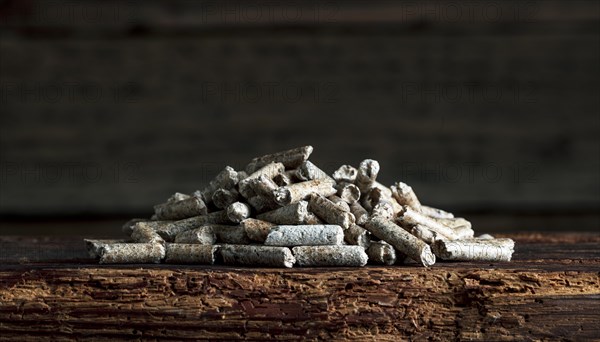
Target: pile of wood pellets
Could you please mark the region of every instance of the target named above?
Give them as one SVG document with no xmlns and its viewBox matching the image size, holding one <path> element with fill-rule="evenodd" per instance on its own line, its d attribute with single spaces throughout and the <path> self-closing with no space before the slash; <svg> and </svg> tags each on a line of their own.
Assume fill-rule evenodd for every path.
<svg viewBox="0 0 600 342">
<path fill-rule="evenodd" d="M 377 161 L 369 159 L 362 161 L 358 167 L 343 165 L 330 175 L 308 160 L 313 150 L 311 145 L 254 158 L 242 172 L 228 166 L 202 189 L 190 194 L 176 193 L 163 203 L 154 206 L 154 215 L 149 219 L 133 219 L 123 225 L 123 232 L 130 238 L 119 240 L 85 240 L 89 253 L 101 263 L 133 263 L 216 264 L 275 267 L 312 266 L 363 266 L 367 263 L 389 265 L 404 263 L 416 263 L 426 267 L 434 264 L 437 260 L 480 261 L 510 261 L 515 244 L 511 239 L 495 238 L 486 234 L 476 237 L 469 221 L 442 210 L 421 204 L 412 188 L 401 181 L 387 187 L 376 181 L 381 167 Z"/>
</svg>

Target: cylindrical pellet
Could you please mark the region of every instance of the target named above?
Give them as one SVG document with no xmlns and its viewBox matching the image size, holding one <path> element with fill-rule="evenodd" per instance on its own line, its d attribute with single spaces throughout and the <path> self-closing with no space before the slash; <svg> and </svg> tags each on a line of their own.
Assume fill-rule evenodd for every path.
<svg viewBox="0 0 600 342">
<path fill-rule="evenodd" d="M 356 202 L 350 205 L 350 210 L 351 212 L 355 217 L 356 224 L 361 225 L 361 226 L 365 224 L 369 218 L 369 214 L 365 208 L 359 203 L 361 202 Z"/>
<path fill-rule="evenodd" d="M 219 246 L 211 245 L 190 244 L 180 243 L 168 243 L 166 246 L 166 252 L 165 263 L 178 264 L 202 264 L 211 265 L 215 263 L 215 256 L 219 249 Z"/>
<path fill-rule="evenodd" d="M 215 233 L 217 237 L 217 241 L 221 243 L 230 244 L 248 244 L 251 242 L 249 238 L 246 233 L 245 229 L 239 225 L 235 226 L 221 225 L 209 225 Z"/>
<path fill-rule="evenodd" d="M 431 244 L 437 240 L 443 239 L 447 239 L 448 238 L 442 235 L 441 235 L 436 232 L 431 230 L 426 226 L 418 224 L 407 230 L 412 234 L 418 238 L 429 244 Z"/>
<path fill-rule="evenodd" d="M 391 207 L 393 217 L 403 212 L 403 208 L 392 196 L 388 194 L 387 190 L 389 189 L 379 186 L 375 186 L 370 189 L 365 198 L 369 205 L 372 211 L 379 203 L 385 202 L 387 203 L 386 208 Z"/>
<path fill-rule="evenodd" d="M 90 257 L 94 258 L 98 258 L 101 254 L 101 250 L 105 245 L 109 244 L 126 243 L 131 241 L 123 239 L 83 239 L 86 245 L 86 249 Z"/>
<path fill-rule="evenodd" d="M 368 258 L 363 247 L 359 246 L 343 245 L 336 246 L 300 246 L 292 248 L 292 252 L 299 266 L 327 266 L 358 267 L 366 265 Z"/>
<path fill-rule="evenodd" d="M 371 242 L 371 240 L 369 236 L 369 232 L 365 229 L 357 225 L 351 225 L 348 229 L 344 230 L 344 240 L 347 244 L 352 245 L 356 245 L 360 246 L 367 249 Z"/>
<path fill-rule="evenodd" d="M 279 208 L 280 206 L 273 201 L 273 200 L 265 198 L 265 197 L 257 195 L 254 196 L 249 198 L 247 198 L 247 203 L 254 209 L 256 213 L 260 214 L 269 211 Z"/>
<path fill-rule="evenodd" d="M 429 216 L 425 215 L 428 217 L 432 220 L 437 222 L 445 226 L 452 228 L 466 226 L 470 228 L 472 226 L 471 222 L 461 217 L 449 218 L 436 218 Z"/>
<path fill-rule="evenodd" d="M 273 199 L 273 191 L 280 187 L 270 178 L 264 175 L 260 175 L 259 177 L 249 180 L 249 184 L 252 188 L 256 194 L 256 195 L 264 197 L 271 200 Z"/>
<path fill-rule="evenodd" d="M 222 210 L 203 215 L 189 218 L 181 220 L 168 222 L 167 224 L 160 225 L 157 229 L 157 231 L 166 241 L 171 242 L 181 232 L 200 227 L 200 226 L 208 224 L 228 224 L 232 223 L 227 214 L 227 210 Z"/>
<path fill-rule="evenodd" d="M 166 202 L 168 203 L 172 203 L 187 199 L 191 197 L 190 195 L 182 193 L 176 192 L 168 198 Z"/>
<path fill-rule="evenodd" d="M 342 228 L 336 225 L 282 225 L 272 227 L 264 243 L 265 245 L 278 246 L 304 246 L 327 245 L 338 245 L 342 244 L 344 236 Z"/>
<path fill-rule="evenodd" d="M 352 224 L 355 224 L 355 217 L 351 213 L 346 211 L 326 198 L 319 194 L 311 194 L 309 202 L 309 209 L 321 219 L 330 224 L 338 225 L 347 230 Z"/>
<path fill-rule="evenodd" d="M 366 229 L 378 238 L 387 242 L 393 246 L 399 251 L 406 254 L 410 258 L 427 267 L 433 265 L 435 262 L 435 256 L 431 251 L 430 246 L 391 221 L 380 217 L 371 217 L 366 225 Z"/>
<path fill-rule="evenodd" d="M 367 193 L 372 187 L 376 179 L 380 169 L 379 163 L 375 160 L 370 159 L 366 159 L 361 162 L 359 166 L 357 175 L 355 183 L 359 188 L 362 193 Z"/>
<path fill-rule="evenodd" d="M 227 212 L 227 216 L 230 221 L 234 223 L 238 223 L 250 216 L 251 212 L 249 205 L 241 202 L 235 202 L 228 206 L 226 210 Z"/>
<path fill-rule="evenodd" d="M 257 266 L 280 267 L 286 267 L 291 268 L 296 261 L 289 248 L 285 247 L 266 246 L 256 245 L 221 245 L 221 254 L 225 264 L 236 265 Z"/>
<path fill-rule="evenodd" d="M 302 224 L 307 216 L 308 210 L 308 202 L 304 201 L 300 201 L 268 212 L 257 215 L 256 218 L 262 220 L 270 222 L 277 224 Z"/>
<path fill-rule="evenodd" d="M 408 206 L 404 206 L 404 211 L 397 218 L 398 222 L 404 227 L 408 229 L 418 224 L 425 226 L 429 229 L 443 236 L 447 239 L 451 240 L 456 239 L 456 236 L 452 228 L 451 228 L 439 223 L 433 219 L 429 217 L 424 215 Z"/>
<path fill-rule="evenodd" d="M 203 226 L 198 228 L 186 231 L 180 233 L 175 237 L 174 242 L 180 244 L 194 244 L 211 245 L 215 244 L 216 240 L 216 236 L 211 226 Z"/>
<path fill-rule="evenodd" d="M 395 250 L 393 246 L 383 241 L 376 241 L 371 243 L 366 252 L 369 258 L 369 262 L 377 264 L 391 265 L 395 264 L 397 259 Z"/>
<path fill-rule="evenodd" d="M 141 243 L 155 243 L 164 244 L 165 242 L 163 238 L 150 226 L 145 222 L 137 222 L 134 226 L 131 237 L 134 242 Z"/>
<path fill-rule="evenodd" d="M 333 180 L 328 174 L 319 168 L 311 162 L 307 160 L 300 165 L 295 173 L 300 180 L 305 181 L 317 179 L 328 179 Z"/>
<path fill-rule="evenodd" d="M 306 216 L 302 223 L 302 224 L 311 225 L 324 224 L 324 222 L 320 219 L 313 213 L 309 211 L 308 211 Z"/>
<path fill-rule="evenodd" d="M 308 145 L 288 150 L 266 155 L 252 159 L 245 169 L 248 174 L 250 174 L 262 167 L 270 163 L 276 162 L 281 163 L 288 169 L 295 169 L 308 159 L 313 150 L 312 146 Z"/>
<path fill-rule="evenodd" d="M 193 196 L 180 201 L 164 203 L 154 206 L 155 213 L 157 220 L 177 220 L 207 214 L 207 208 L 203 200 L 198 197 Z"/>
<path fill-rule="evenodd" d="M 122 229 L 122 231 L 125 235 L 130 236 L 132 235 L 134 225 L 139 222 L 143 222 L 152 221 L 148 219 L 138 218 L 134 218 L 130 220 L 123 224 Z"/>
<path fill-rule="evenodd" d="M 240 226 L 245 230 L 246 234 L 251 240 L 260 242 L 264 242 L 270 230 L 276 224 L 269 222 L 252 218 L 247 218 L 240 223 Z"/>
<path fill-rule="evenodd" d="M 351 183 L 338 183 L 336 187 L 338 191 L 337 190 L 337 195 L 343 200 L 349 204 L 352 204 L 356 202 L 360 199 L 361 193 L 358 187 Z"/>
<path fill-rule="evenodd" d="M 212 197 L 212 201 L 216 208 L 221 209 L 225 209 L 234 202 L 238 201 L 239 195 L 236 189 L 233 188 L 229 189 L 218 189 L 213 193 Z"/>
<path fill-rule="evenodd" d="M 336 195 L 331 195 L 333 196 L 328 196 L 327 199 L 329 200 L 345 211 L 350 212 L 350 208 L 348 203 L 343 200 L 338 196 Z"/>
<path fill-rule="evenodd" d="M 350 165 L 343 165 L 337 169 L 332 175 L 335 181 L 340 182 L 354 183 L 357 177 L 358 171 L 356 168 Z"/>
<path fill-rule="evenodd" d="M 492 235 L 488 234 L 482 234 L 478 236 L 477 239 L 483 239 L 485 240 L 490 239 L 494 239 L 494 237 Z"/>
<path fill-rule="evenodd" d="M 274 198 L 277 203 L 281 205 L 288 205 L 305 199 L 313 193 L 316 193 L 326 197 L 336 194 L 338 192 L 334 187 L 335 183 L 333 181 L 326 179 L 314 179 L 316 180 L 307 181 L 288 185 L 281 187 L 274 191 Z"/>
<path fill-rule="evenodd" d="M 224 170 L 219 173 L 203 190 L 199 191 L 201 195 L 203 200 L 208 204 L 212 200 L 212 196 L 216 190 L 221 189 L 229 189 L 235 186 L 238 182 L 238 175 L 236 171 L 230 166 L 226 166 Z"/>
<path fill-rule="evenodd" d="M 270 163 L 257 170 L 251 174 L 243 180 L 238 183 L 238 190 L 241 195 L 246 198 L 252 197 L 255 195 L 254 191 L 251 186 L 251 182 L 255 179 L 263 175 L 268 178 L 273 179 L 273 177 L 279 174 L 284 172 L 284 165 L 281 163 Z"/>
<path fill-rule="evenodd" d="M 393 207 L 391 203 L 387 201 L 381 201 L 375 205 L 372 210 L 371 215 L 373 216 L 377 216 L 392 220 L 394 217 L 394 212 Z"/>
<path fill-rule="evenodd" d="M 430 217 L 437 218 L 445 219 L 449 219 L 454 218 L 454 214 L 447 212 L 443 210 L 424 205 L 421 205 L 420 210 L 421 213 Z"/>
<path fill-rule="evenodd" d="M 99 262 L 103 264 L 143 263 L 159 263 L 165 256 L 165 249 L 162 244 L 144 243 L 116 243 L 114 244 L 107 244 L 102 247 L 100 253 L 101 257 Z"/>
<path fill-rule="evenodd" d="M 477 261 L 510 261 L 514 250 L 514 241 L 511 239 L 470 239 L 466 240 L 456 240 L 452 241 L 440 240 L 435 242 L 432 246 L 434 253 L 440 258 L 444 260 Z"/>
<path fill-rule="evenodd" d="M 278 174 L 273 177 L 273 181 L 280 187 L 282 186 L 286 186 L 294 183 L 294 182 L 297 178 L 292 172 L 296 173 L 295 172 L 295 170 L 289 170 Z"/>
<path fill-rule="evenodd" d="M 419 212 L 421 208 L 421 204 L 412 188 L 405 183 L 401 182 L 397 182 L 397 183 L 391 186 L 392 195 L 396 200 L 399 204 L 408 206 Z"/>
<path fill-rule="evenodd" d="M 461 240 L 474 238 L 474 230 L 469 226 L 459 226 L 455 227 L 451 227 L 454 234 L 455 239 L 457 240 Z"/>
</svg>

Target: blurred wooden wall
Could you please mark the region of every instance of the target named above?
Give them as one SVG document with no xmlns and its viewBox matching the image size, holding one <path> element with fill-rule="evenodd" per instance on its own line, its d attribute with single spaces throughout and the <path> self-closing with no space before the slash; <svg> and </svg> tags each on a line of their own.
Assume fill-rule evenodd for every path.
<svg viewBox="0 0 600 342">
<path fill-rule="evenodd" d="M 598 1 L 453 1 L 299 2 L 107 1 L 0 1 L 0 109 L 0 215 L 124 214 L 145 212 L 175 191 L 191 191 L 200 187 L 225 165 L 243 167 L 251 157 L 308 143 L 316 147 L 312 160 L 330 172 L 343 163 L 357 164 L 364 158 L 375 158 L 382 164 L 381 180 L 387 184 L 400 179 L 414 186 L 423 202 L 455 210 L 534 210 L 543 212 L 595 210 L 600 206 L 599 36 L 600 10 Z"/>
</svg>

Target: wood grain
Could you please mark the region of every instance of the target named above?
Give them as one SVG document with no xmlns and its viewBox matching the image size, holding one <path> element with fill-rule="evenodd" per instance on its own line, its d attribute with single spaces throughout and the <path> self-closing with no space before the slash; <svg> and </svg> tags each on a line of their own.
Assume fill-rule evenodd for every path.
<svg viewBox="0 0 600 342">
<path fill-rule="evenodd" d="M 429 269 L 409 265 L 388 267 L 340 268 L 305 268 L 283 269 L 149 265 L 103 266 L 80 257 L 77 253 L 54 262 L 41 258 L 29 261 L 4 255 L 0 271 L 0 339 L 36 340 L 44 338 L 67 340 L 150 339 L 173 340 L 222 339 L 301 339 L 363 340 L 373 338 L 384 340 L 410 339 L 453 340 L 592 340 L 600 338 L 600 237 L 596 234 L 522 234 L 515 236 L 517 243 L 514 262 L 508 263 L 439 263 Z M 60 246 L 60 239 L 0 238 L 2 246 L 19 244 L 30 249 L 37 244 Z M 77 239 L 63 239 L 63 247 L 75 248 Z"/>
</svg>

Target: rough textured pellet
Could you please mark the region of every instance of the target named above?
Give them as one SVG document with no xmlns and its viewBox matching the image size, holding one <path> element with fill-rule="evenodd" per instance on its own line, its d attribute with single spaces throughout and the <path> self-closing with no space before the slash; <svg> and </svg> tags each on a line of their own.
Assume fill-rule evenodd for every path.
<svg viewBox="0 0 600 342">
<path fill-rule="evenodd" d="M 341 182 L 354 183 L 357 177 L 358 171 L 356 168 L 350 165 L 343 165 L 340 167 L 335 171 L 334 172 L 332 176 L 337 182 Z"/>
<path fill-rule="evenodd" d="M 352 224 L 355 224 L 355 218 L 353 214 L 341 208 L 337 205 L 321 195 L 315 193 L 310 196 L 309 205 L 310 211 L 326 222 L 330 224 L 338 225 L 347 230 Z"/>
<path fill-rule="evenodd" d="M 177 220 L 207 214 L 207 208 L 204 202 L 200 197 L 192 196 L 186 199 L 178 201 L 165 203 L 154 206 L 155 213 L 157 220 Z"/>
<path fill-rule="evenodd" d="M 181 232 L 200 227 L 200 226 L 208 224 L 228 224 L 232 223 L 227 214 L 227 210 L 221 210 L 219 211 L 213 212 L 206 215 L 198 216 L 176 221 L 172 221 L 165 224 L 160 225 L 156 230 L 166 241 L 171 242 Z"/>
<path fill-rule="evenodd" d="M 371 217 L 367 223 L 365 228 L 378 238 L 387 242 L 393 246 L 399 251 L 426 267 L 433 265 L 435 262 L 435 256 L 431 251 L 430 246 L 391 221 L 380 217 Z"/>
<path fill-rule="evenodd" d="M 212 200 L 212 196 L 215 191 L 219 189 L 228 189 L 233 187 L 239 182 L 238 174 L 232 167 L 226 166 L 224 170 L 223 170 L 203 189 L 197 192 L 201 194 L 202 199 L 208 204 Z"/>
<path fill-rule="evenodd" d="M 407 230 L 412 234 L 425 242 L 431 245 L 434 241 L 443 239 L 447 239 L 448 238 L 442 235 L 441 235 L 436 232 L 431 230 L 426 226 L 418 224 Z"/>
<path fill-rule="evenodd" d="M 421 204 L 415 193 L 411 187 L 405 183 L 401 182 L 397 182 L 397 183 L 391 186 L 392 195 L 396 200 L 399 204 L 408 206 L 415 210 L 420 211 L 421 209 Z"/>
<path fill-rule="evenodd" d="M 378 216 L 383 217 L 390 220 L 394 218 L 394 211 L 393 207 L 391 203 L 387 201 L 381 201 L 375 205 L 372 210 L 371 215 L 374 216 Z"/>
<path fill-rule="evenodd" d="M 304 201 L 299 201 L 299 202 L 292 204 L 267 212 L 257 215 L 256 218 L 262 220 L 270 222 L 277 224 L 302 224 L 307 216 L 308 210 L 308 202 Z"/>
<path fill-rule="evenodd" d="M 175 237 L 174 242 L 180 244 L 194 244 L 211 245 L 215 244 L 216 240 L 216 236 L 211 226 L 202 226 L 202 227 L 186 231 L 180 233 Z"/>
<path fill-rule="evenodd" d="M 253 158 L 250 163 L 246 166 L 245 171 L 249 174 L 270 163 L 277 162 L 281 163 L 288 169 L 292 169 L 296 168 L 309 158 L 313 150 L 312 146 L 308 145 L 301 147 L 295 148 L 288 150 L 266 155 L 259 157 Z"/>
<path fill-rule="evenodd" d="M 356 224 L 361 225 L 361 226 L 365 224 L 369 218 L 369 214 L 367 210 L 358 202 L 356 202 L 352 204 L 351 203 L 350 208 L 351 212 L 355 217 Z"/>
<path fill-rule="evenodd" d="M 361 193 L 358 187 L 351 183 L 338 183 L 336 187 L 338 191 L 337 190 L 337 195 L 343 200 L 349 204 L 352 204 L 356 202 L 360 199 Z"/>
<path fill-rule="evenodd" d="M 514 241 L 511 239 L 470 239 L 466 240 L 456 240 L 452 241 L 440 240 L 435 242 L 432 246 L 434 253 L 440 258 L 444 260 L 477 261 L 510 261 L 514 250 Z"/>
<path fill-rule="evenodd" d="M 139 222 L 146 222 L 151 220 L 140 218 L 134 218 L 130 220 L 123 224 L 122 228 L 122 232 L 126 235 L 129 236 L 132 234 L 134 225 Z"/>
<path fill-rule="evenodd" d="M 494 239 L 494 237 L 492 235 L 488 234 L 482 234 L 477 237 L 479 239 Z"/>
<path fill-rule="evenodd" d="M 397 219 L 400 224 L 407 229 L 418 224 L 428 227 L 431 230 L 451 240 L 456 239 L 456 236 L 452 228 L 451 228 L 439 223 L 433 219 L 429 217 L 424 215 L 408 206 L 404 206 L 404 212 L 399 215 Z"/>
<path fill-rule="evenodd" d="M 340 198 L 340 197 L 336 195 L 333 195 L 326 198 L 329 200 L 345 211 L 350 212 L 350 208 L 348 203 Z"/>
<path fill-rule="evenodd" d="M 164 244 L 165 242 L 163 238 L 149 225 L 145 222 L 137 222 L 134 226 L 131 237 L 134 242 L 141 243 L 155 243 Z"/>
<path fill-rule="evenodd" d="M 212 196 L 212 201 L 216 208 L 220 209 L 224 209 L 239 199 L 239 194 L 236 189 L 232 188 L 233 189 L 219 189 L 214 192 Z"/>
<path fill-rule="evenodd" d="M 250 216 L 251 212 L 250 206 L 244 203 L 240 202 L 235 202 L 228 206 L 226 210 L 228 219 L 232 222 L 238 223 Z"/>
<path fill-rule="evenodd" d="M 420 211 L 425 215 L 435 218 L 448 219 L 454 218 L 454 214 L 443 210 L 424 205 L 421 205 Z"/>
<path fill-rule="evenodd" d="M 392 265 L 396 263 L 397 259 L 395 250 L 393 246 L 383 241 L 376 241 L 371 243 L 366 252 L 369 258 L 369 262 L 377 264 Z"/>
<path fill-rule="evenodd" d="M 172 203 L 187 199 L 191 197 L 190 195 L 182 193 L 176 192 L 168 198 L 166 202 L 168 203 Z"/>
<path fill-rule="evenodd" d="M 252 197 L 255 195 L 254 191 L 251 186 L 251 182 L 255 179 L 260 177 L 261 175 L 271 179 L 277 175 L 284 172 L 284 165 L 281 163 L 270 163 L 257 170 L 251 174 L 243 180 L 239 182 L 238 186 L 238 190 L 241 195 L 246 198 Z"/>
<path fill-rule="evenodd" d="M 365 200 L 370 204 L 371 211 L 380 203 L 385 202 L 390 206 L 394 217 L 404 211 L 403 206 L 398 203 L 384 188 L 375 186 L 371 189 L 366 196 Z"/>
<path fill-rule="evenodd" d="M 314 225 L 319 224 L 323 224 L 324 222 L 320 219 L 313 213 L 309 211 L 308 211 L 302 223 L 303 224 Z"/>
<path fill-rule="evenodd" d="M 291 268 L 296 261 L 292 253 L 289 248 L 285 247 L 250 245 L 221 245 L 221 255 L 225 264 L 236 265 L 257 266 L 280 267 L 286 267 Z"/>
<path fill-rule="evenodd" d="M 317 179 L 328 179 L 333 180 L 328 174 L 316 166 L 316 165 L 309 161 L 305 161 L 300 165 L 296 171 L 296 175 L 299 180 L 305 181 Z"/>
<path fill-rule="evenodd" d="M 276 175 L 273 177 L 273 181 L 279 186 L 286 186 L 291 184 L 294 183 L 295 175 L 290 174 L 290 172 L 295 172 L 295 170 L 290 170 Z"/>
<path fill-rule="evenodd" d="M 105 264 L 141 263 L 160 263 L 165 256 L 165 249 L 162 244 L 142 243 L 117 243 L 113 244 L 107 244 L 102 247 L 100 251 L 100 263 Z"/>
<path fill-rule="evenodd" d="M 326 197 L 336 194 L 337 190 L 334 188 L 335 182 L 328 179 L 314 179 L 316 180 L 307 181 L 293 184 L 281 187 L 274 191 L 274 201 L 281 205 L 286 205 L 300 201 L 305 199 L 313 193 L 317 193 Z"/>
<path fill-rule="evenodd" d="M 362 193 L 366 193 L 372 188 L 380 169 L 379 163 L 375 160 L 370 159 L 366 159 L 361 162 L 359 166 L 357 175 L 355 183 L 359 188 Z"/>
<path fill-rule="evenodd" d="M 251 197 L 246 200 L 251 207 L 259 214 L 279 208 L 280 206 L 277 204 L 272 200 L 259 195 L 254 195 L 256 196 Z"/>
<path fill-rule="evenodd" d="M 183 243 L 167 243 L 165 249 L 165 263 L 178 264 L 202 264 L 211 265 L 215 263 L 216 255 L 219 250 L 219 246 L 213 245 L 187 244 Z"/>
<path fill-rule="evenodd" d="M 83 239 L 86 245 L 86 249 L 91 258 L 100 258 L 101 248 L 108 244 L 126 243 L 131 241 L 124 239 Z"/>
<path fill-rule="evenodd" d="M 428 216 L 431 220 L 435 221 L 445 226 L 452 228 L 466 226 L 470 228 L 472 226 L 471 222 L 461 217 L 449 218 L 436 218 L 429 216 Z"/>
<path fill-rule="evenodd" d="M 300 246 L 292 248 L 292 252 L 296 260 L 298 266 L 333 266 L 358 267 L 366 265 L 368 258 L 363 247 L 359 246 L 343 245 L 337 246 Z"/>
<path fill-rule="evenodd" d="M 282 225 L 272 227 L 264 243 L 265 245 L 278 246 L 304 246 L 327 245 L 338 245 L 342 244 L 344 236 L 342 228 L 336 225 Z"/>
<path fill-rule="evenodd" d="M 249 180 L 249 184 L 252 188 L 256 194 L 256 195 L 264 197 L 271 200 L 273 199 L 273 191 L 280 187 L 270 178 L 264 175 L 260 175 L 259 177 Z"/>
<path fill-rule="evenodd" d="M 259 242 L 264 242 L 270 230 L 275 224 L 270 222 L 252 218 L 247 218 L 240 223 L 240 226 L 245 230 L 246 234 L 251 240 Z"/>
<path fill-rule="evenodd" d="M 221 225 L 209 225 L 215 233 L 217 237 L 217 241 L 220 243 L 231 244 L 248 244 L 252 242 L 247 235 L 245 229 L 240 225 L 235 226 Z"/>
<path fill-rule="evenodd" d="M 369 232 L 365 229 L 355 224 L 349 227 L 348 229 L 344 230 L 344 240 L 347 244 L 360 246 L 367 249 L 371 242 L 371 240 L 369 236 Z"/>
<path fill-rule="evenodd" d="M 461 240 L 474 238 L 474 230 L 469 226 L 459 226 L 455 227 L 451 227 L 454 234 L 455 239 L 457 240 Z"/>
</svg>

